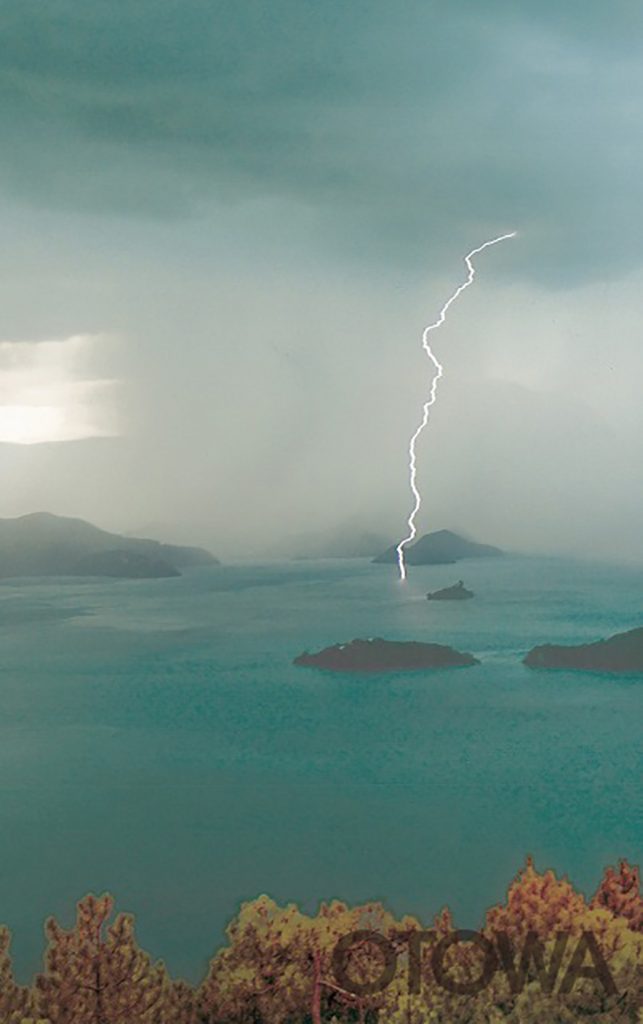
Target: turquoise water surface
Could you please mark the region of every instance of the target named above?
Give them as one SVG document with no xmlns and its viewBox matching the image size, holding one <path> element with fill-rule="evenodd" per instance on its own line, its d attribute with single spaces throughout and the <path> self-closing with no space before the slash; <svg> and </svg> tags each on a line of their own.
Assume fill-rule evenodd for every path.
<svg viewBox="0 0 643 1024">
<path fill-rule="evenodd" d="M 114 892 L 119 907 L 136 913 L 140 943 L 177 973 L 197 980 L 241 901 L 265 892 L 313 911 L 320 898 L 381 899 L 394 910 L 429 918 L 448 901 L 461 927 L 477 927 L 485 908 L 500 897 L 529 852 L 539 868 L 553 867 L 589 894 L 607 863 L 641 857 L 640 743 L 643 679 L 572 673 L 534 673 L 519 661 L 530 646 L 547 640 L 576 643 L 643 624 L 643 570 L 533 558 L 508 558 L 412 569 L 409 584 L 400 586 L 393 566 L 376 566 L 362 560 L 219 567 L 196 570 L 178 579 L 147 581 L 5 581 L 0 587 L 1 688 L 0 745 L 0 920 L 11 926 L 18 974 L 25 979 L 41 962 L 44 917 L 52 913 L 70 925 L 76 900 L 89 890 Z M 434 640 L 475 653 L 483 662 L 477 667 L 365 678 L 333 675 L 291 665 L 294 654 L 358 636 Z M 427 603 L 424 593 L 460 578 L 477 593 L 470 603 Z"/>
</svg>

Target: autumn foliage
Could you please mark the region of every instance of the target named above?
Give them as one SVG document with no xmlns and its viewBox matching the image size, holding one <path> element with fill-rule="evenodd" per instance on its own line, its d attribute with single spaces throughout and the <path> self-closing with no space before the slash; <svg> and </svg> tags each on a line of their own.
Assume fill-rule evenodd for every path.
<svg viewBox="0 0 643 1024">
<path fill-rule="evenodd" d="M 549 871 L 540 875 L 530 860 L 508 888 L 506 900 L 489 910 L 478 933 L 458 933 L 447 909 L 427 925 L 411 917 L 397 919 L 378 902 L 352 907 L 338 901 L 322 904 L 314 917 L 303 914 L 294 903 L 281 908 L 265 895 L 243 905 L 227 930 L 227 945 L 215 955 L 200 986 L 171 978 L 161 962 L 153 963 L 137 944 L 132 916 L 115 913 L 112 897 L 89 895 L 79 902 L 74 927 L 66 931 L 53 919 L 46 923 L 47 946 L 43 970 L 27 988 L 16 984 L 12 974 L 9 931 L 0 928 L 0 1024 L 350 1024 L 565 1024 L 576 1021 L 624 1023 L 641 1021 L 639 981 L 643 949 L 643 910 L 638 869 L 622 861 L 618 869 L 608 868 L 593 898 L 588 901 L 570 883 Z"/>
</svg>

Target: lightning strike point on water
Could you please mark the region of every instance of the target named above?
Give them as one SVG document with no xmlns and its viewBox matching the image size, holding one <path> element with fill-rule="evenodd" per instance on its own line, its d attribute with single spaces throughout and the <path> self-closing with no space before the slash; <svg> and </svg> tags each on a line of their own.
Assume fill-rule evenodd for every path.
<svg viewBox="0 0 643 1024">
<path fill-rule="evenodd" d="M 429 422 L 429 411 L 435 402 L 438 382 L 443 375 L 443 368 L 433 352 L 428 340 L 431 332 L 439 328 L 445 322 L 447 313 L 450 307 L 473 281 L 476 273 L 472 258 L 485 249 L 498 243 L 515 237 L 517 232 L 513 231 L 485 242 L 472 250 L 463 258 L 467 269 L 467 279 L 459 286 L 442 307 L 438 319 L 424 329 L 422 337 L 422 346 L 436 371 L 432 381 L 428 400 L 424 403 L 421 421 L 410 439 L 408 451 L 409 461 L 409 478 L 410 488 L 414 498 L 414 506 L 407 521 L 409 533 L 396 547 L 401 582 L 405 581 L 407 574 L 404 553 L 404 548 L 415 539 L 417 532 L 415 521 L 423 500 L 417 486 L 416 442 Z"/>
</svg>

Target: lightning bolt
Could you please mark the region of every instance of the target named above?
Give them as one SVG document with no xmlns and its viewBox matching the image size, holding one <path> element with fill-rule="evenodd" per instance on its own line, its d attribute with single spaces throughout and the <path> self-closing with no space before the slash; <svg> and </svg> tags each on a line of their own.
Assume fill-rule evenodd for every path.
<svg viewBox="0 0 643 1024">
<path fill-rule="evenodd" d="M 410 488 L 414 498 L 414 505 L 406 523 L 410 533 L 396 546 L 400 578 L 403 582 L 407 576 L 404 552 L 404 548 L 415 539 L 417 532 L 415 521 L 423 500 L 417 486 L 416 443 L 429 421 L 429 411 L 435 402 L 438 382 L 443 375 L 443 368 L 433 352 L 429 342 L 429 336 L 431 332 L 438 329 L 445 322 L 447 313 L 450 307 L 473 282 L 476 272 L 471 258 L 489 247 L 516 236 L 515 230 L 492 239 L 473 249 L 463 258 L 467 269 L 467 279 L 459 286 L 442 307 L 438 319 L 424 329 L 422 337 L 422 346 L 435 369 L 428 400 L 424 403 L 422 419 L 410 440 L 408 449 L 409 463 L 409 478 Z"/>
</svg>

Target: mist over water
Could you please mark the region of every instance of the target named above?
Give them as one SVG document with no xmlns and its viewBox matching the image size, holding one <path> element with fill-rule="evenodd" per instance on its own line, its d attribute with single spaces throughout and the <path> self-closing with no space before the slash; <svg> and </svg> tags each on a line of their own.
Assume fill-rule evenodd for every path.
<svg viewBox="0 0 643 1024">
<path fill-rule="evenodd" d="M 407 587 L 398 583 L 394 568 L 357 560 L 232 565 L 191 571 L 179 579 L 156 581 L 6 581 L 0 584 L 0 629 L 3 647 L 2 783 L 0 793 L 3 919 L 14 932 L 18 973 L 25 978 L 41 962 L 43 917 L 51 913 L 70 924 L 75 900 L 89 890 L 114 892 L 121 907 L 137 914 L 140 943 L 178 974 L 199 978 L 240 901 L 266 891 L 279 901 L 297 900 L 309 911 L 322 898 L 381 899 L 398 912 L 411 911 L 427 921 L 448 901 L 460 926 L 474 928 L 530 853 L 540 869 L 551 866 L 589 894 L 608 863 L 641 856 L 641 823 L 631 812 L 638 798 L 639 730 L 643 693 L 638 679 L 574 673 L 534 673 L 519 662 L 537 642 L 583 642 L 639 625 L 643 570 L 550 559 L 510 558 L 460 563 L 456 570 L 477 597 L 458 605 L 426 602 L 425 592 L 453 582 L 455 567 L 412 567 Z M 357 678 L 295 668 L 295 654 L 359 636 L 440 641 L 477 655 L 483 664 L 465 669 Z"/>
<path fill-rule="evenodd" d="M 100 323 L 102 334 L 60 365 L 61 381 L 37 400 L 60 404 L 66 429 L 102 431 L 114 435 L 40 444 L 0 444 L 3 516 L 42 510 L 83 517 L 107 529 L 208 546 L 222 559 L 287 554 L 295 539 L 324 533 L 373 531 L 393 542 L 402 538 L 412 502 L 408 481 L 408 442 L 430 391 L 431 375 L 420 334 L 464 275 L 460 252 L 433 258 L 417 272 L 342 278 L 342 265 L 306 273 L 287 268 L 265 281 L 263 268 L 249 264 L 237 276 L 207 263 L 178 267 L 170 288 L 165 270 L 152 262 L 144 285 L 134 288 L 119 260 L 117 238 L 107 234 L 108 260 L 76 252 L 64 272 L 73 277 L 81 261 L 111 282 L 98 312 L 81 309 L 51 330 L 63 338 Z M 518 552 L 595 556 L 643 563 L 640 520 L 643 486 L 639 448 L 643 426 L 637 384 L 643 369 L 638 334 L 640 283 L 638 274 L 608 288 L 586 286 L 554 292 L 508 279 L 514 255 L 526 241 L 521 236 L 478 257 L 478 275 L 432 340 L 445 371 L 428 426 L 418 445 L 418 484 L 424 497 L 419 532 L 446 527 Z M 47 375 L 28 343 L 21 341 L 10 350 L 23 349 L 34 380 Z M 147 262 L 148 235 L 139 232 L 131 242 L 142 261 Z M 25 295 L 19 321 L 28 338 L 39 334 L 29 330 Z M 46 286 L 42 303 L 55 302 L 56 282 Z M 92 417 L 84 415 L 87 394 L 92 394 Z M 4 366 L 0 349 L 0 399 Z"/>
</svg>

